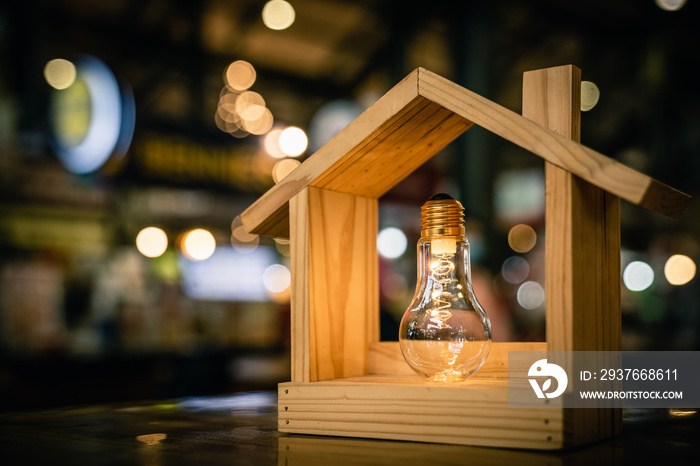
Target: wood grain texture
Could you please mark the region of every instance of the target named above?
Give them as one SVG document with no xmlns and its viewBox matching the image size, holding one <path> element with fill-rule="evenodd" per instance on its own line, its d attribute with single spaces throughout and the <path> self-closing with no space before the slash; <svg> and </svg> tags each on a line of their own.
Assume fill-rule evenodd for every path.
<svg viewBox="0 0 700 466">
<path fill-rule="evenodd" d="M 543 122 L 536 122 L 515 113 L 441 77 L 425 69 L 420 74 L 420 91 L 421 95 L 470 121 L 539 156 L 548 162 L 576 175 L 594 185 L 631 202 L 645 207 L 672 218 L 679 218 L 690 200 L 689 196 L 589 148 L 553 130 Z"/>
<path fill-rule="evenodd" d="M 469 464 L 484 466 L 531 466 L 535 464 L 558 466 L 571 463 L 567 458 L 554 456 L 549 452 L 541 452 L 456 445 L 390 441 L 301 436 L 280 436 L 278 442 L 278 466 L 326 466 L 332 464 L 336 466 L 352 465 L 393 466 L 422 466 L 434 464 L 451 465 L 455 466 Z M 602 459 L 601 464 L 614 464 L 615 454 L 599 455 L 595 459 Z"/>
<path fill-rule="evenodd" d="M 288 236 L 289 200 L 307 185 L 368 197 L 379 197 L 390 189 L 474 124 L 493 132 L 598 187 L 629 201 L 673 218 L 681 217 L 690 197 L 622 164 L 501 106 L 425 69 L 417 68 L 289 175 L 273 187 L 240 215 L 247 230 L 252 233 L 274 236 Z"/>
<path fill-rule="evenodd" d="M 547 241 L 545 247 L 546 315 L 546 338 L 549 351 L 619 351 L 621 336 L 620 285 L 620 237 L 619 198 L 546 161 L 545 166 L 545 224 Z M 564 66 L 525 73 L 523 84 L 523 115 L 573 140 L 580 140 L 580 70 L 572 66 Z M 576 445 L 610 437 L 620 432 L 621 409 L 570 409 L 565 411 L 565 444 Z"/>
<path fill-rule="evenodd" d="M 503 379 L 468 381 L 459 384 L 437 385 L 417 376 L 364 376 L 309 384 L 285 383 L 279 385 L 279 431 L 336 436 L 393 439 L 426 442 L 523 448 L 554 449 L 562 447 L 563 416 L 560 408 L 517 408 L 508 406 L 508 381 Z M 522 388 L 531 390 L 526 382 Z"/>
<path fill-rule="evenodd" d="M 483 366 L 469 379 L 496 378 L 508 378 L 508 355 L 508 351 L 547 351 L 547 344 L 543 342 L 517 342 L 507 343 L 498 342 L 492 343 L 489 355 Z M 404 360 L 398 342 L 377 342 L 371 344 L 369 348 L 368 365 L 368 373 L 379 375 L 414 375 L 415 373 Z M 519 368 L 523 372 L 527 373 L 527 368 Z"/>
<path fill-rule="evenodd" d="M 370 343 L 379 340 L 379 327 L 378 262 L 376 248 L 377 214 L 377 200 L 310 187 L 302 190 L 291 202 L 290 207 L 294 212 L 291 218 L 292 302 L 292 377 L 294 381 L 315 381 L 366 374 L 367 370 L 367 349 Z"/>
</svg>

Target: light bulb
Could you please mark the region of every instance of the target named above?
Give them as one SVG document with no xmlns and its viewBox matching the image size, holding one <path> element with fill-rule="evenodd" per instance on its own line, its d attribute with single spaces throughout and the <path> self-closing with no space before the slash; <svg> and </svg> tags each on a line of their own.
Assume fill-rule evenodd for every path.
<svg viewBox="0 0 700 466">
<path fill-rule="evenodd" d="M 477 300 L 472 289 L 468 241 L 464 231 L 463 208 L 458 201 L 445 194 L 439 194 L 430 198 L 421 208 L 422 226 L 421 238 L 418 243 L 418 276 L 415 294 L 402 319 L 399 334 L 399 342 L 404 359 L 414 371 L 436 381 L 461 381 L 474 374 L 484 363 L 489 353 L 491 342 L 491 327 L 488 317 Z"/>
</svg>

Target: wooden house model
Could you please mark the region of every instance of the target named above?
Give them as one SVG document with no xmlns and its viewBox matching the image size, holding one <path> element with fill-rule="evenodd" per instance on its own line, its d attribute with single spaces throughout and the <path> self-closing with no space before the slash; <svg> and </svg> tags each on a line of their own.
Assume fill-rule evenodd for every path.
<svg viewBox="0 0 700 466">
<path fill-rule="evenodd" d="M 290 238 L 292 283 L 291 298 L 291 381 L 279 385 L 279 430 L 283 432 L 519 448 L 558 449 L 610 437 L 621 431 L 620 409 L 509 408 L 507 397 L 508 351 L 620 351 L 621 325 L 620 302 L 620 198 L 673 218 L 680 217 L 690 197 L 580 144 L 580 71 L 571 65 L 526 72 L 524 76 L 522 116 L 424 69 L 416 69 L 337 135 L 240 215 L 249 233 Z M 546 343 L 493 343 L 489 358 L 477 374 L 465 382 L 438 385 L 413 374 L 402 358 L 397 342 L 379 342 L 379 299 L 377 237 L 379 198 L 474 124 L 482 127 L 545 159 L 545 209 Z"/>
</svg>

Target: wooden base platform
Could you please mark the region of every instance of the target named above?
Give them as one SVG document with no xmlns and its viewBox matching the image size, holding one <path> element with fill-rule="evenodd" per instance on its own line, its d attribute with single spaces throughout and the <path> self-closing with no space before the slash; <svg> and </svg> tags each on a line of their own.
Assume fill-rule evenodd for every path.
<svg viewBox="0 0 700 466">
<path fill-rule="evenodd" d="M 564 410 L 560 408 L 514 408 L 508 406 L 508 381 L 504 379 L 476 379 L 447 385 L 432 382 L 415 375 L 395 376 L 369 375 L 316 382 L 288 382 L 279 385 L 278 421 L 281 432 L 335 436 L 388 439 L 453 444 L 536 449 L 561 449 L 564 445 L 563 431 Z M 523 380 L 522 389 L 531 390 L 527 381 Z"/>
</svg>

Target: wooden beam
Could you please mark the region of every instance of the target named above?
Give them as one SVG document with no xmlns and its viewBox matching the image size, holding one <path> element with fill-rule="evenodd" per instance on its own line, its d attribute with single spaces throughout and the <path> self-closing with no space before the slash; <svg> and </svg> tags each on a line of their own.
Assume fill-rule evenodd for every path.
<svg viewBox="0 0 700 466">
<path fill-rule="evenodd" d="M 619 198 L 550 163 L 545 162 L 545 217 L 546 239 L 545 248 L 546 338 L 548 351 L 619 351 L 621 336 L 620 283 L 620 207 Z M 572 66 L 564 66 L 525 73 L 523 84 L 523 115 L 539 124 L 547 126 L 563 137 L 580 141 L 580 70 Z M 567 421 L 567 444 L 576 445 L 612 436 L 621 430 L 621 413 L 619 409 L 569 409 L 564 411 Z"/>
<path fill-rule="evenodd" d="M 272 188 L 240 215 L 244 225 L 250 233 L 277 236 L 288 236 L 289 200 L 308 185 L 377 199 L 474 124 L 493 132 L 600 188 L 629 201 L 673 218 L 681 217 L 690 197 L 622 164 L 476 94 L 429 71 L 419 68 L 411 73 L 289 175 Z"/>
<path fill-rule="evenodd" d="M 367 374 L 367 349 L 371 343 L 379 340 L 379 318 L 378 263 L 376 246 L 377 216 L 377 200 L 310 187 L 304 189 L 291 200 L 291 263 L 292 269 L 291 324 L 292 382 L 310 382 Z"/>
</svg>

